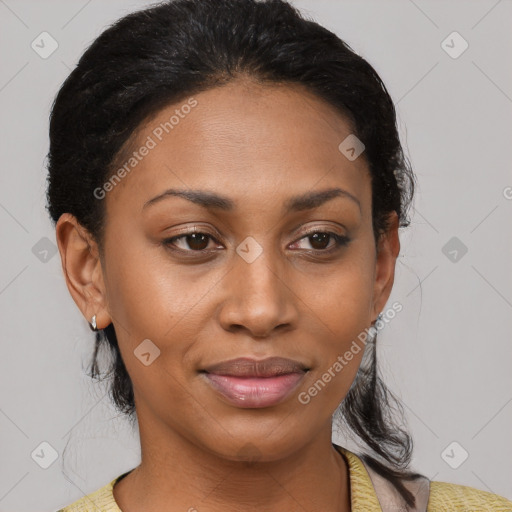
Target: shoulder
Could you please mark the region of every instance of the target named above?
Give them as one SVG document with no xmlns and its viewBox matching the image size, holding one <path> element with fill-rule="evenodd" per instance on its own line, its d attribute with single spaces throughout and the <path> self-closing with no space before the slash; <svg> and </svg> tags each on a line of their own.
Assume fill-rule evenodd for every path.
<svg viewBox="0 0 512 512">
<path fill-rule="evenodd" d="M 113 496 L 113 488 L 117 480 L 119 480 L 122 475 L 120 475 L 109 483 L 90 494 L 81 498 L 69 505 L 57 511 L 58 512 L 87 512 L 91 511 L 112 512 L 121 512 Z"/>
<path fill-rule="evenodd" d="M 432 481 L 430 484 L 430 494 L 428 504 L 427 512 L 449 511 L 508 512 L 512 512 L 512 501 L 498 495 L 483 491 L 470 487 L 442 482 Z"/>
<path fill-rule="evenodd" d="M 466 486 L 436 481 L 431 481 L 425 478 L 420 478 L 415 486 L 410 480 L 402 480 L 403 485 L 411 491 L 423 505 L 417 509 L 425 510 L 425 503 L 427 512 L 512 512 L 512 501 L 498 495 Z M 363 460 L 345 448 L 337 447 L 346 457 L 349 465 L 353 510 L 408 510 L 391 485 L 370 467 L 366 466 Z M 390 503 L 398 503 L 393 507 L 379 507 L 383 502 Z M 360 501 L 363 508 L 356 507 Z M 373 504 L 373 508 L 369 507 L 368 503 Z"/>
</svg>

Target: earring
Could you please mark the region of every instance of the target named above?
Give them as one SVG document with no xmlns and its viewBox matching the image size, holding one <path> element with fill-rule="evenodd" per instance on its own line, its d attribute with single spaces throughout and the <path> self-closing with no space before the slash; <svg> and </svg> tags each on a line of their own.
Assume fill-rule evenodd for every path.
<svg viewBox="0 0 512 512">
<path fill-rule="evenodd" d="M 96 315 L 93 315 L 92 319 L 90 323 L 90 326 L 91 330 L 95 331 L 99 330 L 97 328 L 96 319 Z"/>
</svg>

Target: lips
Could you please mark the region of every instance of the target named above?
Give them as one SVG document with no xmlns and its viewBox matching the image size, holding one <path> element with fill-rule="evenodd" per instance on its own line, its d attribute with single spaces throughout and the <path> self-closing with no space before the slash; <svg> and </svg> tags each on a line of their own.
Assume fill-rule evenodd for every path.
<svg viewBox="0 0 512 512">
<path fill-rule="evenodd" d="M 216 364 L 208 367 L 201 372 L 202 375 L 214 391 L 220 394 L 223 400 L 230 404 L 240 408 L 261 408 L 276 405 L 284 401 L 300 383 L 308 371 L 306 366 L 294 360 L 276 357 L 272 357 L 260 361 L 248 358 L 240 358 Z"/>
<path fill-rule="evenodd" d="M 290 359 L 278 357 L 271 357 L 263 360 L 256 360 L 249 358 L 239 358 L 219 363 L 205 368 L 204 371 L 211 374 L 239 377 L 258 377 L 262 378 L 279 376 L 294 373 L 300 373 L 309 370 L 306 366 L 299 362 Z"/>
</svg>

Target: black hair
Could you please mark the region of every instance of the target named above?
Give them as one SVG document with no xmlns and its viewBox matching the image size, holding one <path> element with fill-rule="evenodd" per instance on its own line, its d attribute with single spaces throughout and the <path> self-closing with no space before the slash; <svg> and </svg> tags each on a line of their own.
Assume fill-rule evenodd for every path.
<svg viewBox="0 0 512 512">
<path fill-rule="evenodd" d="M 335 34 L 304 16 L 285 0 L 169 0 L 125 16 L 101 33 L 85 52 L 58 92 L 50 115 L 50 146 L 48 156 L 48 211 L 54 223 L 66 212 L 71 213 L 94 238 L 102 253 L 106 203 L 95 192 L 113 175 L 120 157 L 141 125 L 165 107 L 205 90 L 220 87 L 239 78 L 247 77 L 259 83 L 300 85 L 328 103 L 350 123 L 351 131 L 366 145 L 363 155 L 371 175 L 372 191 L 372 220 L 376 243 L 389 226 L 389 213 L 396 211 L 401 227 L 410 225 L 407 214 L 413 195 L 415 178 L 400 143 L 394 104 L 384 84 L 373 67 Z M 339 409 L 347 425 L 374 453 L 364 459 L 396 486 L 409 505 L 414 503 L 414 496 L 401 484 L 401 478 L 412 478 L 416 475 L 406 469 L 411 459 L 412 441 L 395 416 L 403 416 L 398 400 L 389 392 L 378 374 L 375 343 L 369 343 L 357 377 Z M 131 419 L 135 417 L 133 387 L 121 356 L 113 323 L 97 332 L 90 376 L 99 377 L 98 353 L 100 346 L 108 348 L 112 357 L 108 376 L 112 376 L 110 394 L 117 408 Z"/>
</svg>

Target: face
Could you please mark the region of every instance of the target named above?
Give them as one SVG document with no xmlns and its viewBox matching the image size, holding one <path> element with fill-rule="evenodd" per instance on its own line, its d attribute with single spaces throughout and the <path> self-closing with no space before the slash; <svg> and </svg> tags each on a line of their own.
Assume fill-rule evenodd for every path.
<svg viewBox="0 0 512 512">
<path fill-rule="evenodd" d="M 99 329 L 113 322 L 126 368 L 132 380 L 141 434 L 163 429 L 223 458 L 237 458 L 249 441 L 258 448 L 259 456 L 269 460 L 285 456 L 331 427 L 331 416 L 351 386 L 364 351 L 354 352 L 341 368 L 336 365 L 384 307 L 392 286 L 395 262 L 399 248 L 396 219 L 376 249 L 371 216 L 371 182 L 364 156 L 349 161 L 337 147 L 351 132 L 349 123 L 329 105 L 298 86 L 263 85 L 240 81 L 201 93 L 163 110 L 140 128 L 128 151 L 138 151 L 137 162 L 120 161 L 129 170 L 105 195 L 107 215 L 103 259 L 95 251 L 82 258 L 80 240 L 88 236 L 69 216 L 61 219 L 57 228 L 60 249 L 71 293 L 88 320 L 96 313 Z M 308 369 L 291 378 L 275 377 L 260 398 L 248 395 L 230 378 L 231 393 L 220 392 L 202 370 L 215 364 L 241 357 L 260 360 L 269 357 L 288 358 Z"/>
</svg>

